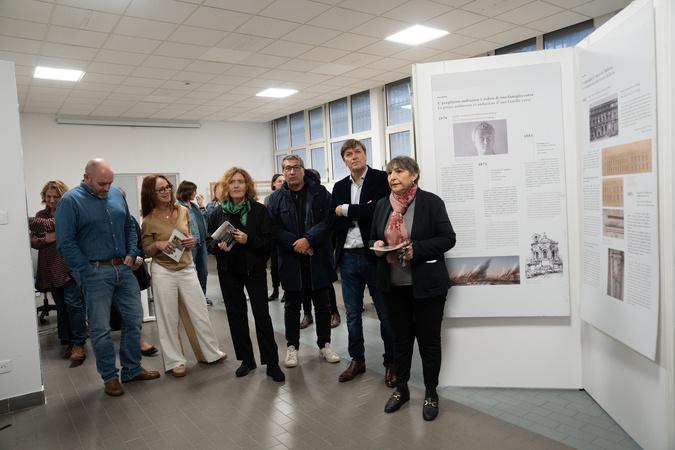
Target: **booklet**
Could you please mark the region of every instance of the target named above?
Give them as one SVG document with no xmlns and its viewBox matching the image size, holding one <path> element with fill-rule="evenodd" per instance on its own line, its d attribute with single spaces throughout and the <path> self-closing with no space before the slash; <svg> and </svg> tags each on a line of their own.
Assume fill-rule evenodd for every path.
<svg viewBox="0 0 675 450">
<path fill-rule="evenodd" d="M 218 229 L 210 236 L 217 241 L 221 241 L 226 243 L 229 251 L 235 243 L 236 243 L 232 234 L 236 229 L 229 221 L 224 221 L 218 228 Z"/>
<path fill-rule="evenodd" d="M 174 261 L 179 262 L 183 253 L 185 249 L 181 241 L 187 238 L 183 233 L 176 229 L 174 229 L 168 241 L 176 248 L 172 253 L 164 252 L 167 256 L 171 257 Z"/>
<path fill-rule="evenodd" d="M 406 245 L 408 243 L 404 242 L 394 246 L 370 247 L 370 250 L 381 252 L 388 252 L 400 249 Z"/>
</svg>

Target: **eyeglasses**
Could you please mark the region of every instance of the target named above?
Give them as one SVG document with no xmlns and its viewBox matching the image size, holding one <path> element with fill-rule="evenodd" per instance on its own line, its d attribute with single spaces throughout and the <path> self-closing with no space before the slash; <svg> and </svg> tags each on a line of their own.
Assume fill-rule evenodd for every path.
<svg viewBox="0 0 675 450">
<path fill-rule="evenodd" d="M 162 194 L 167 193 L 165 192 L 170 192 L 172 191 L 172 187 L 170 186 L 165 186 L 159 189 L 155 189 L 156 192 Z"/>
<path fill-rule="evenodd" d="M 283 171 L 289 173 L 294 171 L 298 171 L 301 169 L 303 169 L 303 167 L 298 165 L 294 166 L 289 166 L 291 165 L 283 167 Z"/>
</svg>

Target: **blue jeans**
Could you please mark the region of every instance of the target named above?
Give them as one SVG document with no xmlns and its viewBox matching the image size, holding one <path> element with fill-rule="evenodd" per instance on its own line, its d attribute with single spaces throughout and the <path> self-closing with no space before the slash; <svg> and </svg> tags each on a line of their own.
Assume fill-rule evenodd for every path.
<svg viewBox="0 0 675 450">
<path fill-rule="evenodd" d="M 84 345 L 87 337 L 86 320 L 86 310 L 82 293 L 80 288 L 72 278 L 63 286 L 51 289 L 52 296 L 57 306 L 57 313 L 58 333 L 60 340 L 64 343 L 75 345 Z"/>
<path fill-rule="evenodd" d="M 142 314 L 139 285 L 130 268 L 125 265 L 100 265 L 92 268 L 92 273 L 84 277 L 82 281 L 83 292 L 87 307 L 87 313 L 90 329 L 90 336 L 96 359 L 97 369 L 104 382 L 118 377 L 118 370 L 116 366 L 115 351 L 110 326 L 110 308 L 114 304 L 122 317 L 120 348 L 121 377 L 123 381 L 128 381 L 142 372 L 140 347 Z"/>
<path fill-rule="evenodd" d="M 192 255 L 196 270 L 198 279 L 204 295 L 206 295 L 207 280 L 208 272 L 208 256 L 206 244 L 205 242 L 201 242 L 192 249 Z"/>
<path fill-rule="evenodd" d="M 348 333 L 348 350 L 351 358 L 357 361 L 365 361 L 365 354 L 362 322 L 363 296 L 366 284 L 373 300 L 380 323 L 380 332 L 384 345 L 383 361 L 385 366 L 393 363 L 393 346 L 392 335 L 386 305 L 382 295 L 376 286 L 376 264 L 368 256 L 365 250 L 361 249 L 345 250 L 342 255 L 340 263 L 341 284 L 346 314 Z"/>
</svg>

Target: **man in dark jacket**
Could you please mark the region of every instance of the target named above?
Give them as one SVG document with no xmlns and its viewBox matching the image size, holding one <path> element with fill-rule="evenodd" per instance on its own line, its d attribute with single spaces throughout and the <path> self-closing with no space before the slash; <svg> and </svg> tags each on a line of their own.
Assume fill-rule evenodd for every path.
<svg viewBox="0 0 675 450">
<path fill-rule="evenodd" d="M 286 367 L 297 367 L 300 329 L 299 320 L 303 291 L 311 291 L 316 315 L 317 344 L 320 350 L 319 355 L 328 362 L 337 363 L 341 359 L 329 346 L 331 335 L 329 301 L 329 287 L 336 279 L 332 256 L 332 248 L 330 240 L 331 216 L 331 200 L 328 192 L 313 175 L 305 173 L 303 160 L 296 155 L 287 155 L 282 162 L 282 168 L 286 181 L 283 186 L 271 195 L 268 206 L 268 210 L 273 223 L 278 255 L 280 282 L 286 294 L 285 311 L 284 315 L 287 344 L 285 363 Z"/>
<path fill-rule="evenodd" d="M 385 367 L 385 384 L 394 388 L 396 381 L 393 360 L 393 348 L 392 337 L 384 300 L 376 285 L 376 257 L 368 248 L 368 242 L 374 210 L 378 200 L 389 195 L 390 191 L 385 172 L 367 167 L 366 147 L 359 140 L 349 139 L 341 146 L 341 156 L 351 174 L 337 182 L 333 189 L 331 210 L 337 215 L 334 225 L 336 244 L 335 254 L 336 264 L 340 269 L 343 298 L 346 310 L 349 346 L 349 353 L 352 360 L 348 367 L 339 376 L 339 382 L 349 381 L 366 370 L 362 319 L 364 289 L 367 285 L 379 318 L 381 335 L 384 345 L 383 363 Z"/>
</svg>

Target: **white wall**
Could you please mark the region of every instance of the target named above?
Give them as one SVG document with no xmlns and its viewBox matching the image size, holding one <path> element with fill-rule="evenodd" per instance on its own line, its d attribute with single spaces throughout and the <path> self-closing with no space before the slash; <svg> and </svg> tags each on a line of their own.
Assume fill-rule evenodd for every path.
<svg viewBox="0 0 675 450">
<path fill-rule="evenodd" d="M 269 180 L 273 172 L 273 147 L 271 123 L 205 122 L 200 129 L 153 128 L 56 124 L 53 116 L 38 114 L 21 114 L 21 124 L 26 172 L 26 186 L 29 212 L 33 213 L 41 208 L 39 192 L 48 179 L 62 179 L 70 187 L 76 186 L 81 181 L 85 163 L 92 158 L 101 157 L 110 162 L 116 173 L 168 172 L 180 174 L 180 179 L 196 182 L 200 192 L 207 192 L 209 183 L 218 180 L 226 169 L 234 165 L 240 166 L 249 171 L 255 180 Z"/>
<path fill-rule="evenodd" d="M 2 165 L 0 165 L 0 212 L 7 214 L 9 220 L 7 224 L 0 224 L 0 247 L 4 250 L 0 265 L 0 360 L 12 360 L 13 370 L 0 375 L 0 400 L 41 391 L 42 387 L 33 284 L 26 206 L 23 188 L 24 184 L 24 170 L 22 154 L 14 64 L 0 61 L 0 134 L 2 141 Z"/>
<path fill-rule="evenodd" d="M 658 143 L 659 185 L 661 282 L 660 291 L 660 317 L 656 361 L 651 361 L 588 324 L 582 326 L 582 361 L 583 383 L 588 393 L 645 449 L 663 450 L 675 448 L 674 428 L 675 420 L 673 393 L 674 380 L 673 361 L 674 312 L 673 263 L 673 174 L 675 169 L 672 151 L 674 142 L 672 129 L 674 100 L 672 71 L 675 58 L 675 48 L 673 44 L 673 25 L 675 21 L 675 9 L 671 0 L 655 0 L 657 76 Z M 629 5 L 616 19 L 629 10 Z"/>
</svg>

